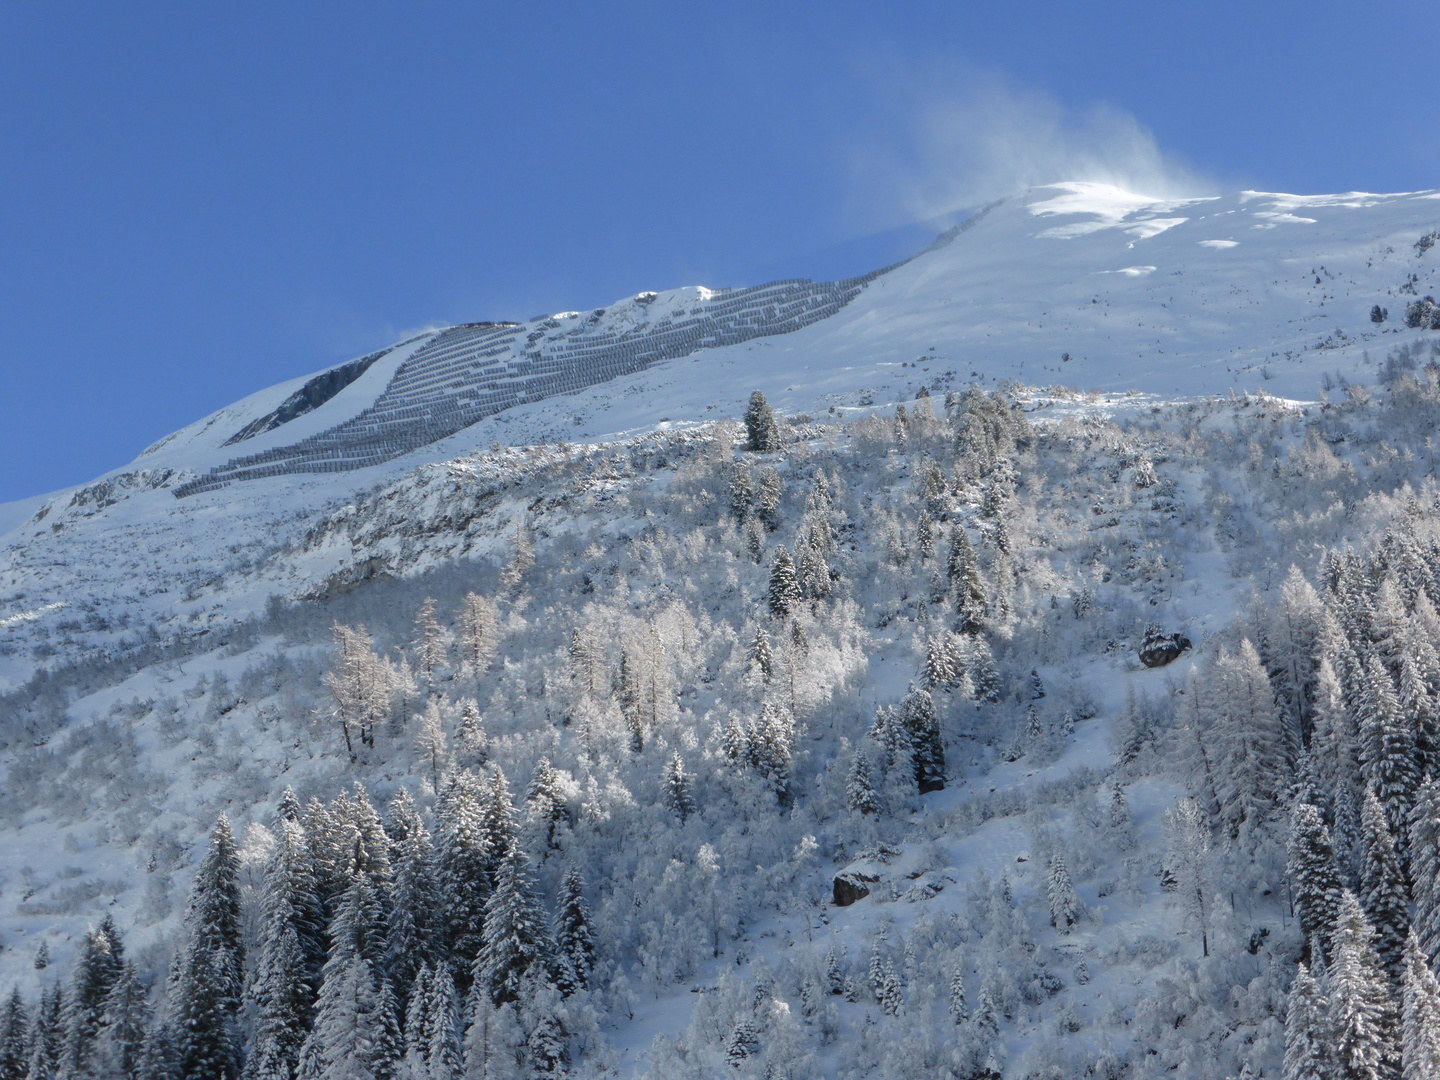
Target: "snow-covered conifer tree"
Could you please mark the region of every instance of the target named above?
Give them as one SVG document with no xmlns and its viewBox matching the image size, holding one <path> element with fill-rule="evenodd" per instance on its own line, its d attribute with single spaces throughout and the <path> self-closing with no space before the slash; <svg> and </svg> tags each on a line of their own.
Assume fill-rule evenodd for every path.
<svg viewBox="0 0 1440 1080">
<path fill-rule="evenodd" d="M 963 1024 L 969 1019 L 969 1011 L 965 992 L 964 979 L 964 969 L 962 964 L 956 963 L 952 968 L 949 985 L 948 1000 L 948 1011 L 954 1023 L 958 1025 Z"/>
<path fill-rule="evenodd" d="M 500 866 L 494 890 L 486 904 L 482 946 L 474 966 L 475 980 L 488 989 L 496 1005 L 516 1001 L 524 976 L 534 967 L 545 968 L 555 953 L 549 925 L 535 892 L 529 860 L 517 842 L 513 842 Z"/>
<path fill-rule="evenodd" d="M 241 1049 L 236 1023 L 242 992 L 244 953 L 240 930 L 239 858 L 227 818 L 222 813 L 211 835 L 207 850 L 195 878 L 186 918 L 188 941 L 173 980 L 172 1014 L 177 1023 L 178 1053 L 181 1080 L 233 1080 L 238 1075 Z"/>
<path fill-rule="evenodd" d="M 1278 671 L 1277 684 L 1292 727 L 1292 736 L 1297 742 L 1310 734 L 1312 717 L 1310 711 L 1315 676 L 1314 662 L 1322 605 L 1317 593 L 1297 567 L 1292 566 L 1280 590 L 1279 600 L 1272 612 L 1267 639 L 1267 660 L 1271 669 Z"/>
<path fill-rule="evenodd" d="M 441 796 L 437 807 L 436 878 L 441 898 L 446 940 L 451 951 L 451 962 L 468 975 L 468 968 L 480 951 L 484 921 L 484 908 L 490 894 L 490 860 L 485 818 L 487 791 L 482 781 L 468 773 L 452 777 Z"/>
<path fill-rule="evenodd" d="M 133 965 L 126 962 L 107 996 L 102 1011 L 94 1051 L 92 1075 L 112 1080 L 139 1080 L 146 1038 L 151 1022 L 151 1012 L 146 994 Z"/>
<path fill-rule="evenodd" d="M 1070 928 L 1079 918 L 1083 911 L 1083 906 L 1072 882 L 1062 851 L 1057 845 L 1051 852 L 1047 880 L 1047 894 L 1049 905 L 1051 925 L 1057 928 L 1063 934 L 1068 933 Z"/>
<path fill-rule="evenodd" d="M 755 504 L 756 513 L 768 530 L 775 531 L 779 525 L 779 511 L 783 489 L 781 479 L 776 469 L 767 466 L 760 469 Z"/>
<path fill-rule="evenodd" d="M 870 815 L 878 814 L 882 807 L 875 786 L 870 758 L 863 744 L 855 750 L 846 783 L 846 806 L 853 812 Z"/>
<path fill-rule="evenodd" d="M 958 674 L 952 649 L 945 634 L 933 635 L 926 643 L 926 659 L 923 674 L 923 683 L 932 692 L 953 687 L 958 682 Z"/>
<path fill-rule="evenodd" d="M 1407 937 L 1404 964 L 1401 1035 L 1402 1080 L 1430 1080 L 1440 1076 L 1440 985 L 1423 954 L 1415 934 L 1411 932 Z"/>
<path fill-rule="evenodd" d="M 584 881 L 578 866 L 572 865 L 562 880 L 558 895 L 554 934 L 558 952 L 567 959 L 579 988 L 587 986 L 595 960 L 595 936 L 591 913 L 584 897 Z"/>
<path fill-rule="evenodd" d="M 414 650 L 418 674 L 428 688 L 433 691 L 438 672 L 447 665 L 449 636 L 436 617 L 436 602 L 432 597 L 426 597 L 417 611 L 415 622 Z"/>
<path fill-rule="evenodd" d="M 521 1075 L 517 1064 L 524 1037 L 515 1018 L 513 1005 L 496 1007 L 487 992 L 477 984 L 472 989 L 467 1005 L 468 1025 L 465 1032 L 463 1069 L 465 1080 L 516 1080 Z"/>
<path fill-rule="evenodd" d="M 757 390 L 751 394 L 744 419 L 747 436 L 747 449 L 755 452 L 768 453 L 780 449 L 780 433 L 772 410 L 762 392 Z"/>
<path fill-rule="evenodd" d="M 407 790 L 402 787 L 392 800 L 389 809 L 391 835 L 400 837 L 393 845 L 391 858 L 394 878 L 391 893 L 391 905 L 386 935 L 386 967 L 402 1007 L 408 1003 L 411 986 L 421 967 L 437 963 L 443 955 L 443 916 L 433 848 L 428 830 Z"/>
<path fill-rule="evenodd" d="M 29 1019 L 20 989 L 17 984 L 12 989 L 3 1007 L 0 1007 L 0 1080 L 24 1080 L 28 1068 L 27 1045 L 29 1038 Z"/>
<path fill-rule="evenodd" d="M 1413 925 L 1428 963 L 1434 963 L 1434 957 L 1440 956 L 1440 782 L 1429 776 L 1420 787 L 1410 818 L 1411 857 L 1409 866 L 1412 898 L 1415 906 Z"/>
<path fill-rule="evenodd" d="M 786 548 L 782 545 L 778 548 L 773 564 L 767 594 L 768 605 L 772 616 L 778 619 L 788 619 L 803 599 L 800 588 L 795 566 Z"/>
<path fill-rule="evenodd" d="M 473 676 L 478 676 L 489 664 L 495 653 L 498 643 L 498 613 L 494 602 L 471 591 L 462 600 L 459 616 L 460 636 L 460 649 L 466 670 Z"/>
<path fill-rule="evenodd" d="M 463 702 L 461 714 L 456 731 L 455 767 L 462 769 L 477 769 L 485 764 L 488 753 L 488 743 L 478 705 L 473 699 L 467 699 Z"/>
<path fill-rule="evenodd" d="M 1363 774 L 1365 781 L 1374 791 L 1384 809 L 1386 824 L 1398 847 L 1405 851 L 1409 812 L 1418 791 L 1420 779 L 1416 765 L 1416 730 L 1403 714 L 1389 673 L 1377 656 L 1371 654 L 1364 666 L 1364 693 L 1361 700 L 1360 723 Z"/>
<path fill-rule="evenodd" d="M 370 964 L 363 957 L 351 954 L 348 960 L 334 954 L 327 966 L 313 1025 L 302 1050 L 300 1075 L 306 1080 L 395 1080 L 400 1062 L 401 1038 L 393 1013 L 393 1001 L 388 992 L 388 984 L 377 984 Z"/>
<path fill-rule="evenodd" d="M 1325 996 L 1307 966 L 1301 962 L 1287 999 L 1283 1072 L 1283 1080 L 1329 1080 L 1334 1074 L 1330 1053 L 1330 1042 Z"/>
<path fill-rule="evenodd" d="M 420 758 L 430 770 L 434 790 L 439 792 L 441 774 L 447 764 L 447 740 L 437 700 L 433 696 L 426 705 L 415 733 L 415 747 Z"/>
<path fill-rule="evenodd" d="M 556 827 L 566 820 L 569 812 L 558 774 L 547 757 L 541 757 L 537 763 L 535 772 L 526 790 L 525 801 L 527 809 L 541 824 L 544 843 L 547 850 L 558 847 Z"/>
<path fill-rule="evenodd" d="M 1276 705 L 1270 684 L 1255 647 L 1246 639 L 1235 654 L 1222 647 L 1214 665 L 1212 701 L 1220 760 L 1216 766 L 1216 787 L 1224 822 L 1232 835 L 1251 834 L 1265 826 L 1275 814 L 1290 778 L 1292 745 Z"/>
<path fill-rule="evenodd" d="M 951 542 L 947 564 L 950 585 L 955 590 L 959 630 L 968 634 L 975 634 L 982 627 L 987 601 L 987 590 L 979 567 L 979 563 L 963 526 L 956 525 L 952 531 Z"/>
<path fill-rule="evenodd" d="M 1327 941 L 1334 925 L 1343 884 L 1335 864 L 1334 853 L 1328 832 L 1318 809 L 1309 803 L 1297 801 L 1292 808 L 1289 853 L 1288 875 L 1292 883 L 1294 903 L 1300 920 L 1302 933 L 1308 939 L 1317 934 Z"/>
<path fill-rule="evenodd" d="M 25 1080 L 55 1080 L 60 1071 L 63 1039 L 62 1014 L 64 1006 L 62 987 L 57 983 L 42 992 L 40 1000 L 30 1020 Z"/>
<path fill-rule="evenodd" d="M 830 568 L 822 550 L 808 542 L 796 548 L 800 551 L 799 577 L 802 594 L 812 601 L 824 600 L 832 591 Z"/>
<path fill-rule="evenodd" d="M 435 971 L 426 989 L 427 1001 L 424 1028 L 422 1035 L 426 1050 L 425 1056 L 430 1080 L 459 1080 L 463 1064 L 459 1001 L 453 978 L 447 964 L 441 963 Z"/>
<path fill-rule="evenodd" d="M 1167 864 L 1175 882 L 1177 896 L 1189 922 L 1194 923 L 1201 932 L 1202 955 L 1209 956 L 1209 911 L 1206 894 L 1209 883 L 1208 878 L 1209 828 L 1199 804 L 1193 798 L 1183 798 L 1166 814 L 1167 849 Z"/>
<path fill-rule="evenodd" d="M 256 1010 L 256 1027 L 246 1065 L 246 1077 L 287 1080 L 295 1075 L 301 1047 L 309 1027 L 310 1015 L 319 985 L 325 949 L 323 915 L 316 888 L 313 859 L 299 823 L 282 818 L 266 870 L 261 901 L 260 931 L 255 967 L 247 993 Z"/>
<path fill-rule="evenodd" d="M 912 687 L 902 702 L 902 719 L 908 733 L 912 752 L 915 777 L 919 789 L 922 793 L 943 789 L 945 782 L 945 752 L 933 701 L 928 691 Z"/>
<path fill-rule="evenodd" d="M 686 774 L 681 756 L 678 750 L 673 752 L 662 780 L 663 790 L 666 807 L 684 823 L 690 815 L 694 813 L 695 808 L 690 777 Z"/>
<path fill-rule="evenodd" d="M 61 1068 L 66 1076 L 83 1076 L 92 1069 L 94 1048 L 106 999 L 124 969 L 123 948 L 120 935 L 108 916 L 100 928 L 88 930 L 81 943 L 62 1017 L 63 1036 Z"/>
<path fill-rule="evenodd" d="M 1386 1080 L 1400 1061 L 1395 1012 L 1388 980 L 1375 952 L 1375 932 L 1355 895 L 1347 891 L 1343 894 L 1332 944 L 1333 960 L 1328 969 L 1328 1025 L 1339 1075 L 1364 1080 Z"/>
<path fill-rule="evenodd" d="M 1403 974 L 1403 954 L 1405 938 L 1409 930 L 1409 895 L 1394 843 L 1386 823 L 1384 812 L 1373 790 L 1367 790 L 1362 813 L 1362 833 L 1364 841 L 1364 856 L 1361 880 L 1361 901 L 1375 934 L 1375 949 L 1381 965 L 1397 986 Z"/>
</svg>

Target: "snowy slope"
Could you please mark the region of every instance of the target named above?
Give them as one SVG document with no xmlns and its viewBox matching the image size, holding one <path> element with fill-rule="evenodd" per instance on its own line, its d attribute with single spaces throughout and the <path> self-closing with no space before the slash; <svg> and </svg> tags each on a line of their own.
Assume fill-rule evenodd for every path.
<svg viewBox="0 0 1440 1080">
<path fill-rule="evenodd" d="M 237 443 L 236 434 L 276 412 L 315 376 L 264 389 L 156 443 L 130 464 L 79 488 L 0 508 L 0 693 L 54 669 L 71 672 L 61 688 L 31 682 L 57 725 L 6 747 L 0 768 L 45 794 L 0 822 L 0 987 L 41 979 L 25 966 L 41 936 L 64 958 L 87 922 L 114 905 L 144 961 L 163 968 L 199 835 L 222 808 L 240 822 L 263 822 L 283 785 L 330 793 L 351 778 L 324 729 L 318 680 L 328 613 L 378 626 L 397 647 L 423 592 L 492 591 L 520 521 L 531 522 L 542 545 L 539 577 L 508 613 L 504 632 L 521 646 L 484 685 L 497 751 L 518 789 L 541 751 L 574 755 L 575 731 L 549 727 L 565 633 L 600 602 L 639 620 L 675 602 L 718 624 L 715 670 L 685 671 L 674 744 L 696 762 L 742 684 L 736 633 L 756 616 L 767 570 L 746 553 L 713 480 L 728 468 L 727 427 L 756 388 L 791 419 L 792 447 L 776 459 L 796 519 L 816 461 L 846 474 L 851 548 L 834 558 L 865 621 L 852 638 L 814 639 L 834 678 L 803 781 L 836 796 L 844 749 L 879 703 L 898 701 L 917 672 L 934 567 L 900 570 L 926 455 L 956 446 L 942 421 L 924 453 L 895 434 L 894 407 L 930 389 L 938 413 L 946 391 L 1009 384 L 1051 442 L 1031 472 L 1018 616 L 1046 656 L 1009 662 L 1044 674 L 1047 751 L 1009 762 L 967 702 L 945 706 L 955 748 L 952 786 L 918 802 L 895 835 L 883 893 L 840 912 L 818 933 L 869 946 L 879 933 L 955 936 L 980 904 L 968 884 L 979 869 L 1014 892 L 1045 962 L 1064 969 L 1065 997 L 1006 1023 L 1016 1061 L 1056 1034 L 1060 1006 L 1108 1016 L 1081 1036 L 1097 1057 L 1141 1037 L 1123 1030 L 1153 987 L 1195 961 L 1196 949 L 1155 880 L 1163 813 L 1181 790 L 1172 775 L 1125 775 L 1140 853 L 1108 868 L 1104 842 L 1076 852 L 1077 883 L 1090 916 L 1069 937 L 1039 918 L 1045 883 L 1031 843 L 1083 832 L 1111 782 L 1110 725 L 1130 688 L 1165 697 L 1177 672 L 1140 669 L 1128 638 L 1152 618 L 1189 629 L 1198 646 L 1217 639 L 1287 565 L 1369 528 L 1342 518 L 1372 474 L 1394 487 L 1425 474 L 1420 456 L 1394 461 L 1307 406 L 1328 382 L 1373 382 L 1387 353 L 1434 337 L 1402 326 L 1405 302 L 1435 292 L 1440 194 L 1297 196 L 1250 192 L 1176 203 L 1091 184 L 1062 184 L 1004 200 L 908 262 L 848 284 L 781 291 L 814 320 L 772 312 L 763 290 L 745 340 L 713 347 L 697 327 L 726 294 L 693 287 L 625 299 L 590 317 L 571 312 L 473 333 L 497 368 L 460 367 L 420 387 L 414 362 L 455 327 L 396 344 L 319 407 Z M 784 946 L 795 970 L 821 962 L 810 909 L 751 915 L 731 954 L 694 970 L 684 985 L 612 1002 L 608 1036 L 626 1073 L 651 1063 L 653 1036 L 680 1030 L 700 996 Z M 626 369 L 576 391 L 534 379 L 533 363 L 564 364 L 583 333 L 632 346 Z M 382 411 L 392 420 L 413 405 L 419 435 L 349 458 L 344 441 Z M 378 793 L 425 782 L 405 747 L 364 774 Z M 1358 467 L 1361 485 L 1306 505 L 1298 454 L 1332 479 Z M 474 406 L 487 378 L 517 401 L 456 430 L 431 421 Z M 1241 942 L 1253 924 L 1286 928 L 1276 899 L 1232 911 L 1223 932 Z M 988 536 L 975 485 L 950 499 L 948 518 Z M 265 456 L 327 465 L 253 476 L 233 463 Z M 609 789 L 584 795 L 623 822 L 640 813 Z M 825 1076 L 848 1068 L 849 1042 L 821 1055 Z M 796 880 L 826 881 L 793 843 Z M 1298 488 L 1295 524 L 1265 518 Z M 1149 454 L 1164 484 L 1145 488 L 1134 479 Z M 1077 631 L 1084 602 L 1109 621 Z M 341 447 L 334 457 L 301 458 L 294 447 Z M 858 1030 L 867 1009 L 846 1003 L 842 1017 Z M 1093 984 L 1072 974 L 1090 957 Z M 656 781 L 648 760 L 634 790 Z M 1088 714 L 1058 737 L 1082 702 Z M 238 694 L 212 689 L 221 673 Z"/>
<path fill-rule="evenodd" d="M 342 472 L 301 472 L 250 480 L 176 500 L 174 489 L 237 458 L 277 450 L 337 429 L 372 408 L 431 334 L 397 346 L 321 407 L 238 445 L 223 445 L 243 427 L 272 410 L 307 380 L 301 378 L 257 393 L 168 437 L 96 484 L 52 497 L 28 523 L 11 531 L 0 559 L 0 621 L 33 629 L 39 610 L 59 618 L 57 604 L 122 613 L 137 627 L 178 617 L 214 619 L 199 596 L 243 550 L 247 559 L 303 534 L 316 511 L 417 467 L 489 448 L 563 441 L 603 441 L 739 413 L 756 387 L 783 413 L 825 415 L 911 399 L 917 390 L 1017 382 L 1148 393 L 1162 398 L 1260 389 L 1288 399 L 1313 399 L 1327 373 L 1366 382 L 1389 345 L 1418 337 L 1399 322 L 1406 300 L 1433 292 L 1440 249 L 1416 244 L 1440 224 L 1440 194 L 1300 196 L 1247 192 L 1173 203 L 1092 183 L 1036 189 L 995 206 L 921 255 L 872 279 L 835 314 L 795 331 L 693 352 L 573 393 L 520 404 L 384 463 Z M 683 289 L 614 304 L 601 319 L 608 334 L 662 322 L 725 294 Z M 24 678 L 29 664 L 17 654 L 0 658 L 0 687 Z M 267 585 L 278 592 L 302 591 L 314 579 L 291 566 L 292 579 Z M 575 320 L 553 318 L 526 324 L 563 337 Z M 1390 309 L 1390 321 L 1376 327 L 1367 314 L 1376 302 Z M 237 612 L 258 610 L 266 598 L 255 594 Z"/>
</svg>

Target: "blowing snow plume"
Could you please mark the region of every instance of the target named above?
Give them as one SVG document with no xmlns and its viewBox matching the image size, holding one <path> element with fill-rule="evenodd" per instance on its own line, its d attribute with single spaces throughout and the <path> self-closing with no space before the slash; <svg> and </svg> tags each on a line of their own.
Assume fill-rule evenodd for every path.
<svg viewBox="0 0 1440 1080">
<path fill-rule="evenodd" d="M 868 228 L 884 228 L 907 222 L 941 220 L 1033 186 L 1063 181 L 1102 182 L 1160 199 L 1211 194 L 1214 186 L 1160 151 L 1153 135 L 1132 114 L 1105 104 L 1075 110 L 1043 92 L 1020 88 L 992 72 L 932 75 L 886 71 L 870 130 L 852 150 L 853 210 Z"/>
</svg>

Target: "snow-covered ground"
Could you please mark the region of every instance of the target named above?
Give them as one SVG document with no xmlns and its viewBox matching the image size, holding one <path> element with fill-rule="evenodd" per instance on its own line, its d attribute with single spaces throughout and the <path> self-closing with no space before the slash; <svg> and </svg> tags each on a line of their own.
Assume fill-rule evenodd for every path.
<svg viewBox="0 0 1440 1080">
<path fill-rule="evenodd" d="M 930 1024 L 943 1042 L 945 1004 L 920 992 L 951 977 L 943 965 L 1021 958 L 1046 989 L 1009 994 L 1001 1058 L 1039 1068 L 1070 1035 L 1093 1063 L 1127 1055 L 1140 1076 L 1159 1000 L 1211 993 L 1196 934 L 1160 881 L 1165 813 L 1186 790 L 1173 695 L 1186 670 L 1261 618 L 1293 561 L 1313 576 L 1326 547 L 1373 544 L 1410 483 L 1423 493 L 1434 447 L 1381 429 L 1365 400 L 1430 359 L 1433 334 L 1404 326 L 1404 305 L 1435 290 L 1440 194 L 1296 196 L 1251 192 L 1175 203 L 1093 184 L 1062 184 L 1017 195 L 864 287 L 834 314 L 798 330 L 675 357 L 575 393 L 528 401 L 376 466 L 269 476 L 177 498 L 175 488 L 233 460 L 324 434 L 371 409 L 430 336 L 398 345 L 322 406 L 234 447 L 224 443 L 308 381 L 271 386 L 162 440 L 130 464 L 79 488 L 0 507 L 0 711 L 0 984 L 34 990 L 55 972 L 28 967 L 42 939 L 64 972 L 85 926 L 112 912 L 152 977 L 173 951 L 199 840 L 222 809 L 241 829 L 269 824 L 284 786 L 326 798 L 360 778 L 379 799 L 406 784 L 429 811 L 435 795 L 405 733 L 386 753 L 352 765 L 324 719 L 329 620 L 367 623 L 381 648 L 398 656 L 421 597 L 439 596 L 446 620 L 469 589 L 501 599 L 501 661 L 485 675 L 450 673 L 440 691 L 451 727 L 462 697 L 480 698 L 495 751 L 518 795 L 543 752 L 570 775 L 599 840 L 592 872 L 615 980 L 596 1000 L 617 1069 L 626 1074 L 708 1052 L 696 1031 L 672 1046 L 702 999 L 727 1016 L 734 981 L 771 976 L 788 1009 L 834 943 L 862 988 L 835 1002 L 841 1034 L 812 1040 L 818 1070 L 839 1077 Z M 1006 695 L 985 706 L 936 692 L 951 768 L 946 790 L 915 797 L 880 825 L 846 816 L 843 776 L 877 706 L 899 703 L 923 666 L 925 642 L 954 621 L 944 545 L 956 528 L 970 529 L 987 574 L 1013 574 L 1014 608 L 993 629 Z M 805 693 L 794 812 L 755 811 L 716 742 L 721 723 L 772 698 L 743 663 L 778 543 L 799 551 L 817 468 L 835 481 L 838 593 L 802 617 L 826 677 Z M 1288 906 L 1260 891 L 1215 917 L 1213 946 L 1238 990 L 1227 1019 L 1184 1030 L 1220 1062 L 1275 1060 L 1273 990 L 1296 945 Z M 562 672 L 569 632 L 583 625 L 601 634 L 609 664 L 648 626 L 667 645 L 676 709 L 643 759 L 631 760 L 609 703 L 593 719 L 609 748 L 592 757 L 571 722 L 586 709 Z M 617 905 L 672 885 L 657 851 L 625 849 L 624 840 L 674 845 L 674 862 L 693 868 L 701 841 L 721 848 L 730 873 L 776 884 L 736 888 L 745 905 L 718 958 L 668 957 L 669 982 L 648 966 L 660 950 Z M 1037 439 L 1013 454 L 1019 482 L 1007 553 L 984 501 L 996 478 L 964 478 L 960 407 L 946 397 L 974 385 L 1011 392 Z M 778 532 L 729 518 L 736 418 L 758 388 L 785 419 L 786 449 L 753 460 L 775 470 L 783 491 Z M 682 751 L 715 815 L 689 834 L 654 821 L 656 776 L 670 749 Z M 1049 925 L 1043 880 L 1053 850 L 1066 850 L 1086 914 L 1069 934 Z M 887 1018 L 869 992 L 862 957 L 879 950 L 907 971 L 907 1011 Z M 1144 669 L 1134 654 L 1148 622 L 1187 631 L 1196 648 L 1169 669 Z M 603 318 L 660 320 L 709 300 L 690 287 L 614 304 Z M 825 903 L 831 877 L 857 859 L 880 869 L 871 895 L 844 909 Z M 1134 692 L 1158 731 L 1137 764 L 1118 761 L 1115 733 L 1135 721 Z M 1013 761 L 1032 667 L 1050 692 L 1036 703 L 1045 730 Z M 536 542 L 536 570 L 504 585 L 521 525 Z M 914 530 L 923 505 L 935 515 L 937 555 L 921 559 Z M 1116 788 L 1128 799 L 1133 835 L 1101 826 Z M 933 460 L 945 461 L 944 495 L 922 493 Z M 990 971 L 966 974 L 971 1003 Z"/>
</svg>

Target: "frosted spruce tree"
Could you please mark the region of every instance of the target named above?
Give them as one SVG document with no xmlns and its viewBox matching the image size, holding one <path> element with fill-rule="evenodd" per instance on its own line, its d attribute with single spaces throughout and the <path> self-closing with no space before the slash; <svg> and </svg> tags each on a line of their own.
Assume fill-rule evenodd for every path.
<svg viewBox="0 0 1440 1080">
<path fill-rule="evenodd" d="M 1083 906 L 1073 885 L 1062 851 L 1057 846 L 1051 852 L 1047 881 L 1047 896 L 1049 905 L 1051 925 L 1055 927 L 1063 934 L 1068 934 L 1070 928 L 1079 918 L 1083 911 Z"/>
<path fill-rule="evenodd" d="M 1297 801 L 1292 808 L 1289 850 L 1288 875 L 1292 885 L 1294 901 L 1302 931 L 1307 941 L 1318 934 L 1326 942 L 1334 926 L 1343 885 L 1337 869 L 1328 831 L 1318 809 L 1309 803 Z"/>
<path fill-rule="evenodd" d="M 452 965 L 464 965 L 465 977 L 481 949 L 485 905 L 490 895 L 490 851 L 486 826 L 487 791 L 482 781 L 470 774 L 452 776 L 437 805 L 436 877 L 447 944 L 450 950 Z"/>
<path fill-rule="evenodd" d="M 876 790 L 870 756 L 863 745 L 855 749 L 846 784 L 846 805 L 850 811 L 864 815 L 876 815 L 880 813 L 882 806 Z"/>
<path fill-rule="evenodd" d="M 673 752 L 662 779 L 662 786 L 664 801 L 667 809 L 679 819 L 682 825 L 695 811 L 691 779 L 685 771 L 683 761 L 678 751 Z"/>
<path fill-rule="evenodd" d="M 584 895 L 585 883 L 578 866 L 572 865 L 562 880 L 558 895 L 554 934 L 558 952 L 567 962 L 565 974 L 574 980 L 578 988 L 587 987 L 595 962 L 595 933 L 592 916 Z"/>
<path fill-rule="evenodd" d="M 515 1001 L 525 975 L 534 967 L 542 969 L 553 963 L 555 949 L 548 922 L 536 894 L 528 858 L 517 842 L 513 842 L 498 871 L 495 888 L 486 904 L 482 946 L 474 966 L 475 980 L 486 988 L 497 1005 Z"/>
<path fill-rule="evenodd" d="M 401 1053 L 400 1036 L 393 1012 L 394 1004 L 387 983 L 377 984 L 370 964 L 362 956 L 339 951 L 328 963 L 312 1029 L 302 1049 L 300 1075 L 303 1080 L 394 1080 L 398 1076 Z"/>
<path fill-rule="evenodd" d="M 1361 880 L 1362 904 L 1375 933 L 1375 949 L 1380 962 L 1394 985 L 1398 986 L 1403 974 L 1403 953 L 1406 936 L 1409 931 L 1409 896 L 1393 840 L 1386 824 L 1384 812 L 1373 790 L 1367 790 L 1362 815 L 1364 858 Z"/>
<path fill-rule="evenodd" d="M 777 619 L 787 619 L 796 610 L 803 599 L 795 567 L 790 555 L 782 544 L 778 548 L 773 564 L 767 594 L 768 605 L 772 616 Z"/>
<path fill-rule="evenodd" d="M 402 787 L 391 801 L 389 809 L 390 833 L 394 838 L 391 857 L 393 876 L 389 917 L 386 933 L 386 967 L 402 1008 L 408 1004 L 411 985 L 422 967 L 438 963 L 443 956 L 443 924 L 440 889 L 437 882 L 435 860 L 429 832 L 408 791 Z"/>
<path fill-rule="evenodd" d="M 176 1025 L 179 1080 L 234 1080 L 240 1070 L 241 1048 L 237 1022 L 243 987 L 244 953 L 240 929 L 239 859 L 228 820 L 222 813 L 211 834 L 207 850 L 195 878 L 185 921 L 188 939 L 172 981 L 172 1015 Z"/>
<path fill-rule="evenodd" d="M 1401 1080 L 1432 1080 L 1440 1075 L 1440 985 L 1422 952 L 1417 938 L 1413 932 L 1407 936 L 1402 992 L 1401 1049 L 1402 1067 Z"/>
<path fill-rule="evenodd" d="M 61 1069 L 68 1076 L 82 1076 L 92 1070 L 94 1048 L 106 999 L 121 975 L 124 965 L 122 939 L 108 915 L 99 928 L 88 930 L 81 942 L 62 1016 L 63 1042 L 61 1053 Z"/>
<path fill-rule="evenodd" d="M 119 976 L 107 995 L 100 1017 L 90 1074 L 110 1080 L 141 1080 L 146 1039 L 152 1023 L 152 1014 L 146 992 L 137 975 L 133 964 L 125 961 Z"/>
<path fill-rule="evenodd" d="M 744 419 L 747 437 L 746 449 L 755 452 L 768 453 L 780 449 L 780 434 L 773 412 L 762 391 L 755 390 L 750 397 Z"/>
<path fill-rule="evenodd" d="M 1285 1043 L 1282 1080 L 1332 1080 L 1336 1075 L 1331 1055 L 1331 1041 L 1325 995 L 1306 965 L 1301 963 L 1288 995 L 1285 1020 Z"/>
<path fill-rule="evenodd" d="M 1402 713 L 1390 675 L 1377 656 L 1371 655 L 1364 666 L 1364 692 L 1360 705 L 1360 735 L 1364 781 L 1373 789 L 1384 810 L 1386 824 L 1399 849 L 1405 851 L 1409 812 L 1418 791 L 1420 778 L 1415 764 L 1416 748 L 1415 728 Z"/>
<path fill-rule="evenodd" d="M 1440 782 L 1429 776 L 1420 787 L 1410 818 L 1409 831 L 1411 846 L 1410 870 L 1411 895 L 1415 906 L 1413 924 L 1427 962 L 1433 963 L 1440 954 Z"/>
<path fill-rule="evenodd" d="M 912 686 L 901 704 L 902 719 L 908 733 L 912 754 L 915 780 L 921 793 L 944 789 L 945 782 L 945 752 L 933 701 L 929 692 Z"/>
<path fill-rule="evenodd" d="M 24 1080 L 28 1067 L 29 1018 L 20 989 L 17 984 L 12 989 L 3 1007 L 0 1007 L 0 1080 Z"/>
<path fill-rule="evenodd" d="M 1375 951 L 1375 932 L 1354 893 L 1344 892 L 1333 940 L 1333 960 L 1328 969 L 1328 1027 L 1339 1075 L 1353 1080 L 1388 1080 L 1400 1059 L 1394 1007 L 1389 982 Z"/>
</svg>

